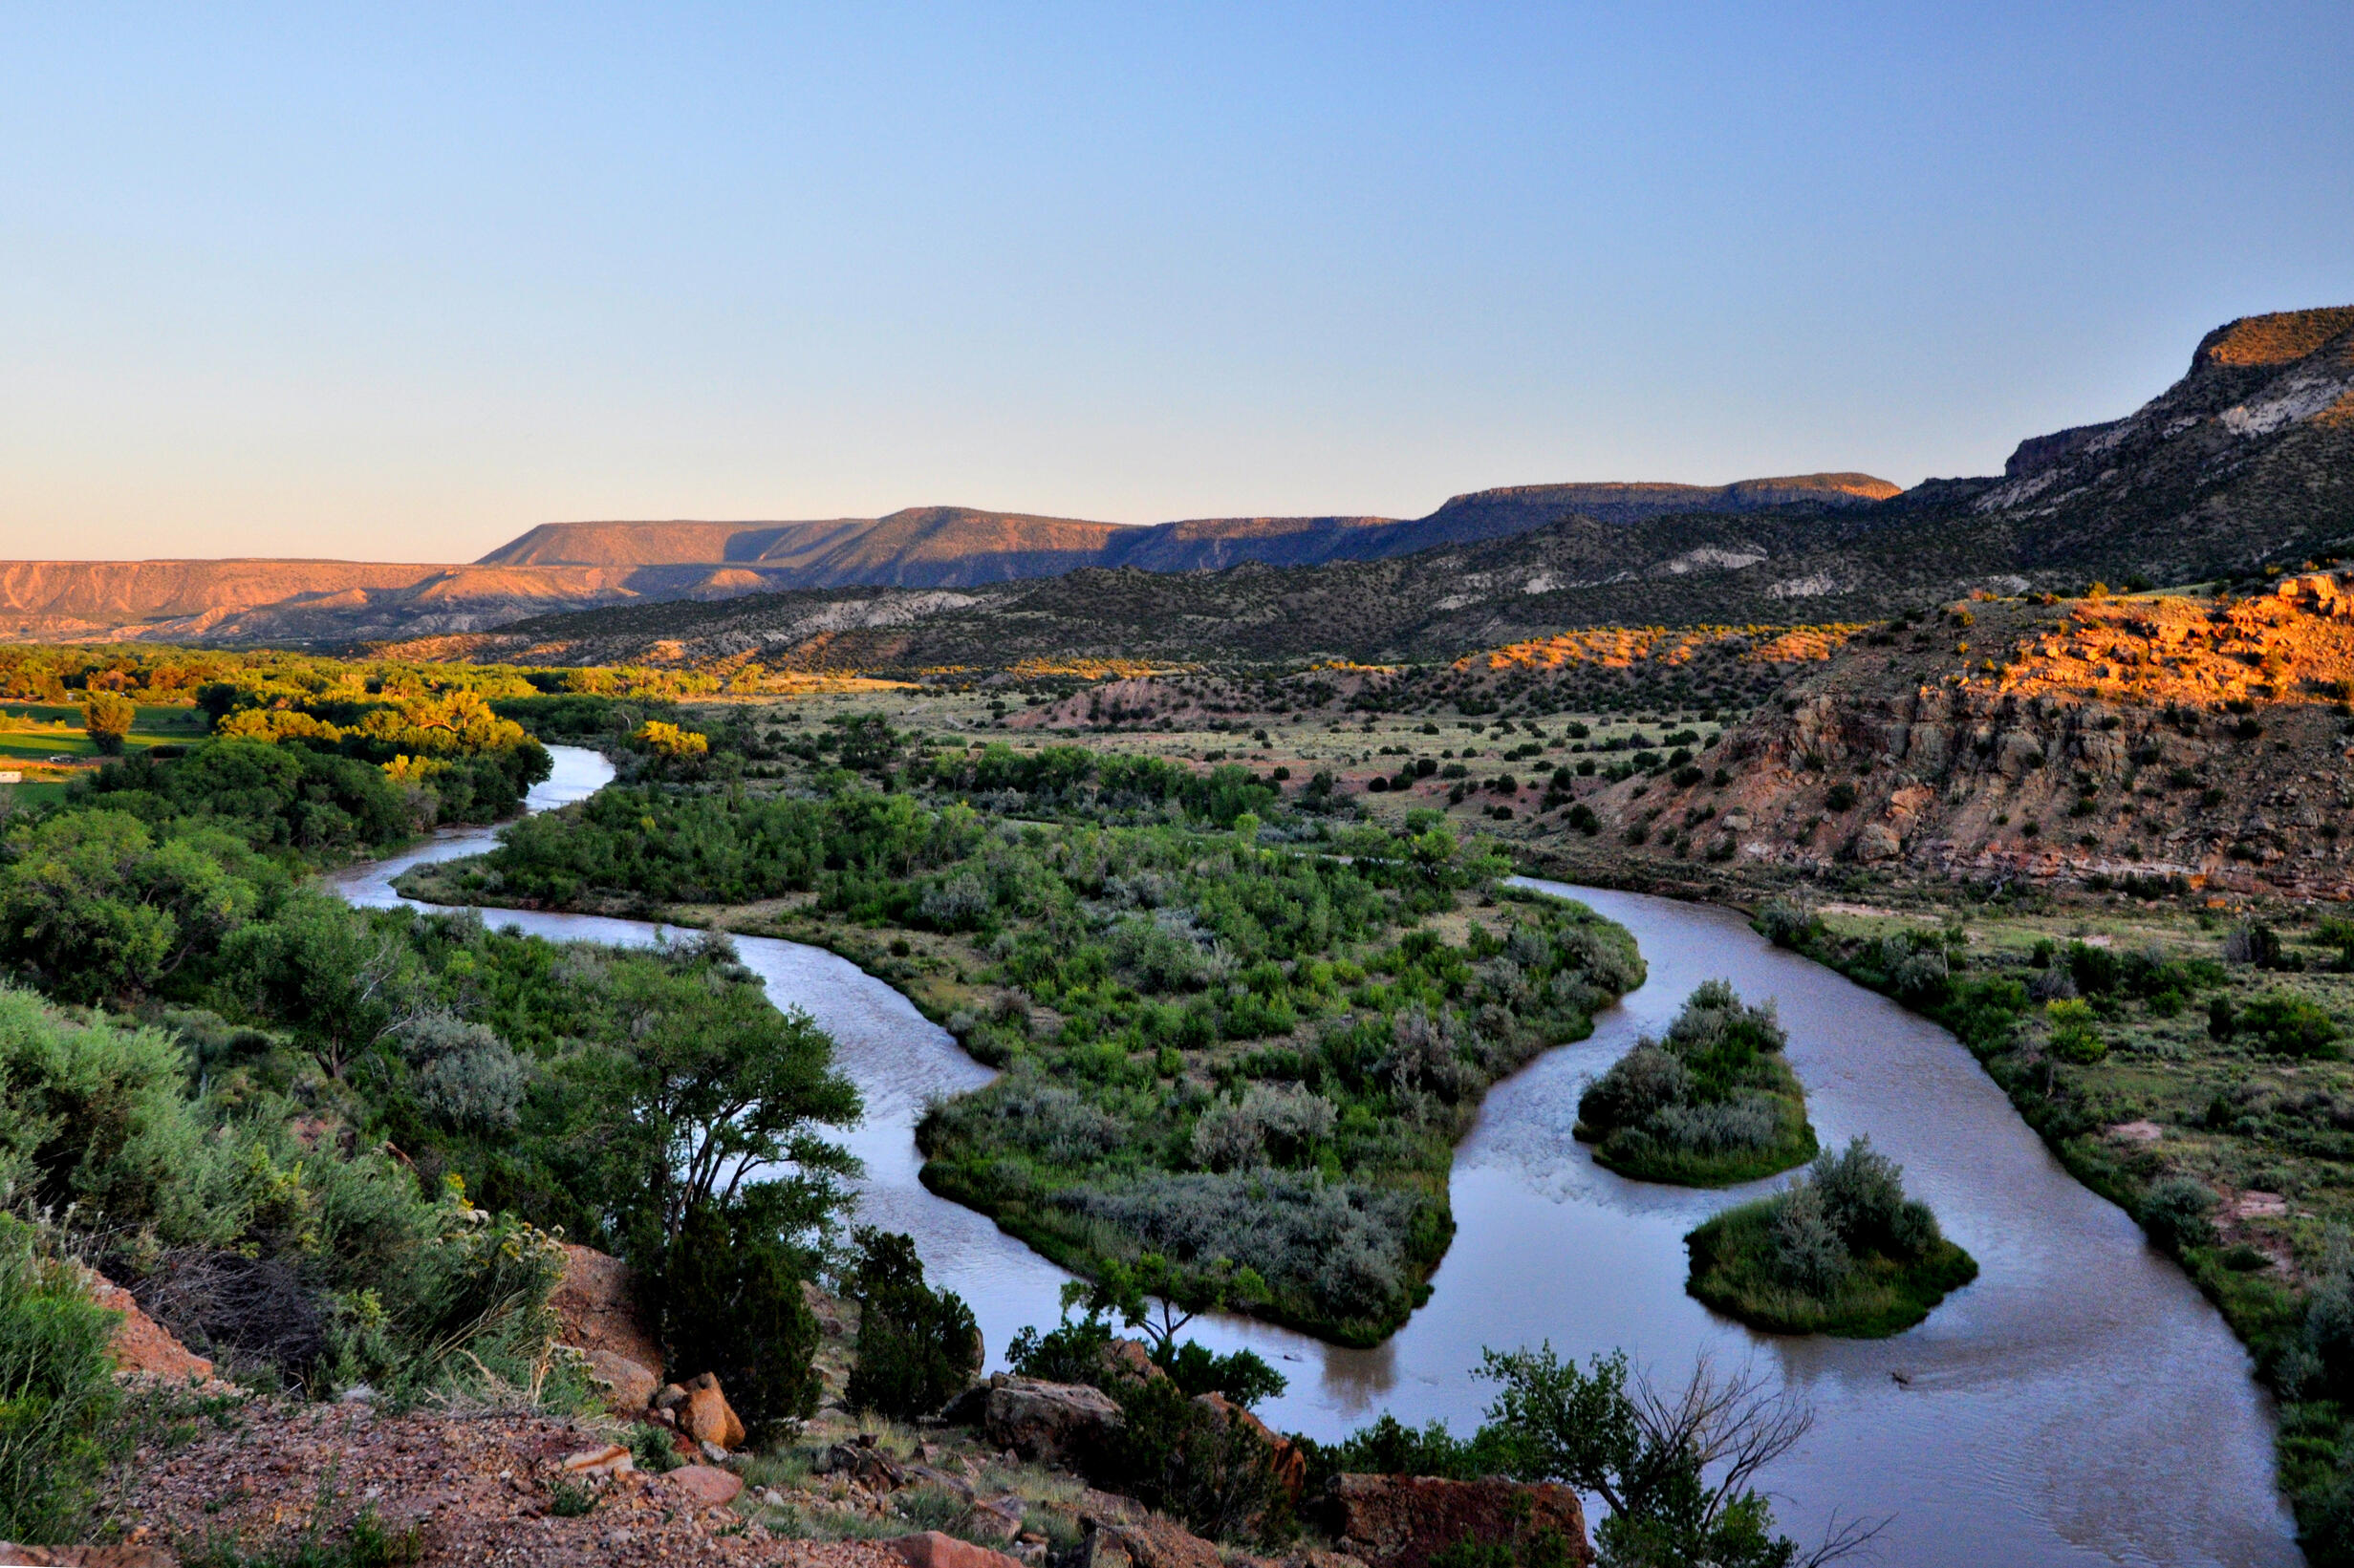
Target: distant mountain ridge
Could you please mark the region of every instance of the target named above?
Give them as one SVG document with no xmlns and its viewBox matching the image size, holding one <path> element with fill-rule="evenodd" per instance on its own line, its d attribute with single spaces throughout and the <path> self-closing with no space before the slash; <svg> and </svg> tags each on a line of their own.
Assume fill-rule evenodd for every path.
<svg viewBox="0 0 2354 1568">
<path fill-rule="evenodd" d="M 1668 483 L 1566 483 L 1494 489 L 1455 496 L 1423 519 L 1400 520 L 1371 516 L 1224 517 L 1132 526 L 955 506 L 915 506 L 878 518 L 785 522 L 593 522 L 544 524 L 483 557 L 477 565 L 598 567 L 706 564 L 733 566 L 769 580 L 772 587 L 968 587 L 1097 567 L 1169 571 L 1220 569 L 1251 560 L 1272 565 L 1309 565 L 1330 560 L 1370 560 L 1523 532 L 1575 513 L 1620 524 L 1673 512 L 1746 512 L 1785 504 L 1862 505 L 1896 496 L 1897 486 L 1865 474 L 1837 473 L 1752 480 L 1713 486 Z"/>
<path fill-rule="evenodd" d="M 521 622 L 471 652 L 559 661 L 755 658 L 770 664 L 899 672 L 1000 666 L 1024 658 L 1415 658 L 1446 656 L 1581 626 L 1863 621 L 1981 590 L 2075 589 L 2096 579 L 2183 584 L 2255 566 L 2354 553 L 2354 308 L 2244 318 L 2206 334 L 2182 379 L 2127 418 L 2022 440 L 2000 477 L 1930 481 L 1896 497 L 1852 505 L 1776 498 L 1749 511 L 1688 505 L 1611 522 L 1597 518 L 1609 498 L 1586 491 L 1578 511 L 1530 529 L 1513 524 L 1552 508 L 1563 487 L 1488 492 L 1449 503 L 1451 538 L 1420 550 L 1289 567 L 1250 562 L 1225 571 L 1156 574 L 1117 568 L 947 591 L 838 587 L 698 606 L 652 604 Z M 1480 538 L 1482 507 L 1497 530 Z"/>
<path fill-rule="evenodd" d="M 1977 588 L 2063 587 L 2094 577 L 2184 583 L 2246 567 L 2354 552 L 2354 306 L 2243 317 L 2204 335 L 2181 379 L 2128 416 L 2022 440 L 1998 476 L 1930 480 L 1905 492 L 1862 473 L 1810 474 L 1717 485 L 1587 483 L 1511 487 L 1458 494 L 1422 519 L 1339 516 L 1212 518 L 1136 526 L 960 506 L 913 507 L 879 517 L 781 522 L 594 522 L 541 525 L 469 566 L 421 567 L 346 562 L 0 563 L 0 636 L 314 644 L 471 634 L 528 620 L 536 639 L 565 612 L 613 612 L 580 646 L 613 647 L 660 624 L 763 643 L 808 619 L 941 624 L 898 645 L 977 656 L 1008 647 L 1209 649 L 1223 635 L 1273 656 L 1293 652 L 1439 653 L 1479 629 L 1522 634 L 1582 624 L 1854 618 Z M 681 601 L 736 601 L 751 595 L 776 601 L 710 618 Z M 979 632 L 956 619 L 1014 617 Z"/>
<path fill-rule="evenodd" d="M 880 517 L 788 522 L 628 521 L 542 524 L 471 564 L 443 566 L 313 560 L 0 561 L 0 635 L 25 639 L 325 643 L 471 633 L 534 615 L 616 604 L 716 599 L 810 587 L 965 588 L 1054 576 L 1088 568 L 1131 568 L 1158 572 L 1218 570 L 1247 562 L 1285 565 L 1380 559 L 1448 543 L 1469 543 L 1538 527 L 1582 506 L 1628 521 L 1677 508 L 1742 512 L 1801 496 L 1828 505 L 1867 505 L 1896 488 L 1868 475 L 1836 474 L 1746 481 L 1728 485 L 1564 484 L 1484 491 L 1455 497 L 1422 520 L 1336 516 L 1214 518 L 1138 526 L 946 505 L 910 508 Z"/>
</svg>

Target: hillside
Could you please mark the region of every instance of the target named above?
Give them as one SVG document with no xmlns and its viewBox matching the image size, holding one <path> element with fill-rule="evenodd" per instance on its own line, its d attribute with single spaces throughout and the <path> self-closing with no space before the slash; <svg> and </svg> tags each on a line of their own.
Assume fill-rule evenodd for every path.
<svg viewBox="0 0 2354 1568">
<path fill-rule="evenodd" d="M 1603 833 L 1548 832 L 1545 847 L 1571 865 L 1617 866 L 1619 874 L 1683 882 L 1765 881 L 1856 867 L 1984 883 L 2147 880 L 2241 892 L 2343 898 L 2354 894 L 2354 870 L 2337 821 L 2354 803 L 2345 782 L 2354 674 L 2354 581 L 2313 572 L 2245 598 L 2154 594 L 2042 603 L 2025 599 L 1973 602 L 1853 640 L 1794 677 L 1770 703 L 1695 759 L 1690 781 L 1628 779 L 1585 797 Z"/>
<path fill-rule="evenodd" d="M 469 565 L 420 565 L 312 560 L 0 561 L 0 634 L 29 640 L 119 639 L 238 644 L 332 644 L 470 633 L 553 612 L 619 604 L 717 599 L 785 590 L 852 586 L 904 588 L 969 587 L 1050 577 L 1091 567 L 1177 572 L 1219 569 L 1248 561 L 1291 564 L 1388 558 L 1440 543 L 1475 541 L 1540 527 L 1584 501 L 1617 518 L 1640 518 L 1680 505 L 1740 512 L 1802 495 L 1831 505 L 1865 505 L 1894 487 L 1859 474 L 1744 481 L 1733 485 L 1584 484 L 1536 486 L 1456 496 L 1428 517 L 1408 522 L 1354 517 L 1203 519 L 1138 526 L 949 506 L 909 508 L 881 517 L 785 523 L 599 522 L 542 525 Z"/>
</svg>

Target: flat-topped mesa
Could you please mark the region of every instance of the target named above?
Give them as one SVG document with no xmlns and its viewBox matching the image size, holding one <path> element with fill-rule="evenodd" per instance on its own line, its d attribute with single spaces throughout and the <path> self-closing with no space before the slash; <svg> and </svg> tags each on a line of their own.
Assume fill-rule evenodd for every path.
<svg viewBox="0 0 2354 1568">
<path fill-rule="evenodd" d="M 2259 367 L 2282 365 L 2316 353 L 2335 339 L 2354 333 L 2354 305 L 2267 313 L 2239 318 L 2214 330 L 2204 336 L 2193 355 L 2192 372 L 2205 366 Z"/>
</svg>

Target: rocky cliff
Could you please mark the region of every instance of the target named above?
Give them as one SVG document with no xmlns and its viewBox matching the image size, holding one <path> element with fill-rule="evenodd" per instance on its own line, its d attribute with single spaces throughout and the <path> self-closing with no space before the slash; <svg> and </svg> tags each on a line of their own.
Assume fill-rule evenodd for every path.
<svg viewBox="0 0 2354 1568">
<path fill-rule="evenodd" d="M 1662 873 L 1735 876 L 1862 866 L 1976 880 L 2155 879 L 2174 885 L 2333 897 L 2354 895 L 2354 747 L 2347 698 L 2354 690 L 2354 584 L 2328 573 L 2289 576 L 2265 592 L 2238 599 L 2156 594 L 2082 600 L 1970 602 L 1852 640 L 1673 779 L 1629 780 L 1589 797 L 1603 835 L 1554 834 L 1571 857 L 1626 857 Z"/>
</svg>

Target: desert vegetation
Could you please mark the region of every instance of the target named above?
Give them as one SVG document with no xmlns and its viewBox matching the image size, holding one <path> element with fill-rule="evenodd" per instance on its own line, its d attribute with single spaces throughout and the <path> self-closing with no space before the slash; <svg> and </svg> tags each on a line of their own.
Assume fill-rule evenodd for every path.
<svg viewBox="0 0 2354 1568">
<path fill-rule="evenodd" d="M 1857 1138 L 1845 1151 L 1817 1155 L 1806 1175 L 1773 1195 L 1714 1216 L 1687 1237 L 1693 1265 L 1688 1289 L 1698 1299 L 1753 1325 L 1784 1332 L 1875 1338 L 1901 1332 L 1921 1321 L 1946 1295 L 1976 1278 L 1977 1265 L 1963 1250 L 1945 1239 L 1928 1207 L 1905 1196 L 1899 1168 Z"/>
<path fill-rule="evenodd" d="M 1577 1136 L 1596 1145 L 1596 1159 L 1614 1171 L 1638 1179 L 1705 1187 L 1726 1186 L 1781 1172 L 1813 1158 L 1818 1143 L 1805 1114 L 1803 1089 L 1782 1054 L 1787 1040 L 1771 1004 L 1744 1004 L 1727 981 L 1709 981 L 1695 990 L 1662 1039 L 1646 1038 L 1587 1086 L 1579 1103 Z"/>
</svg>

